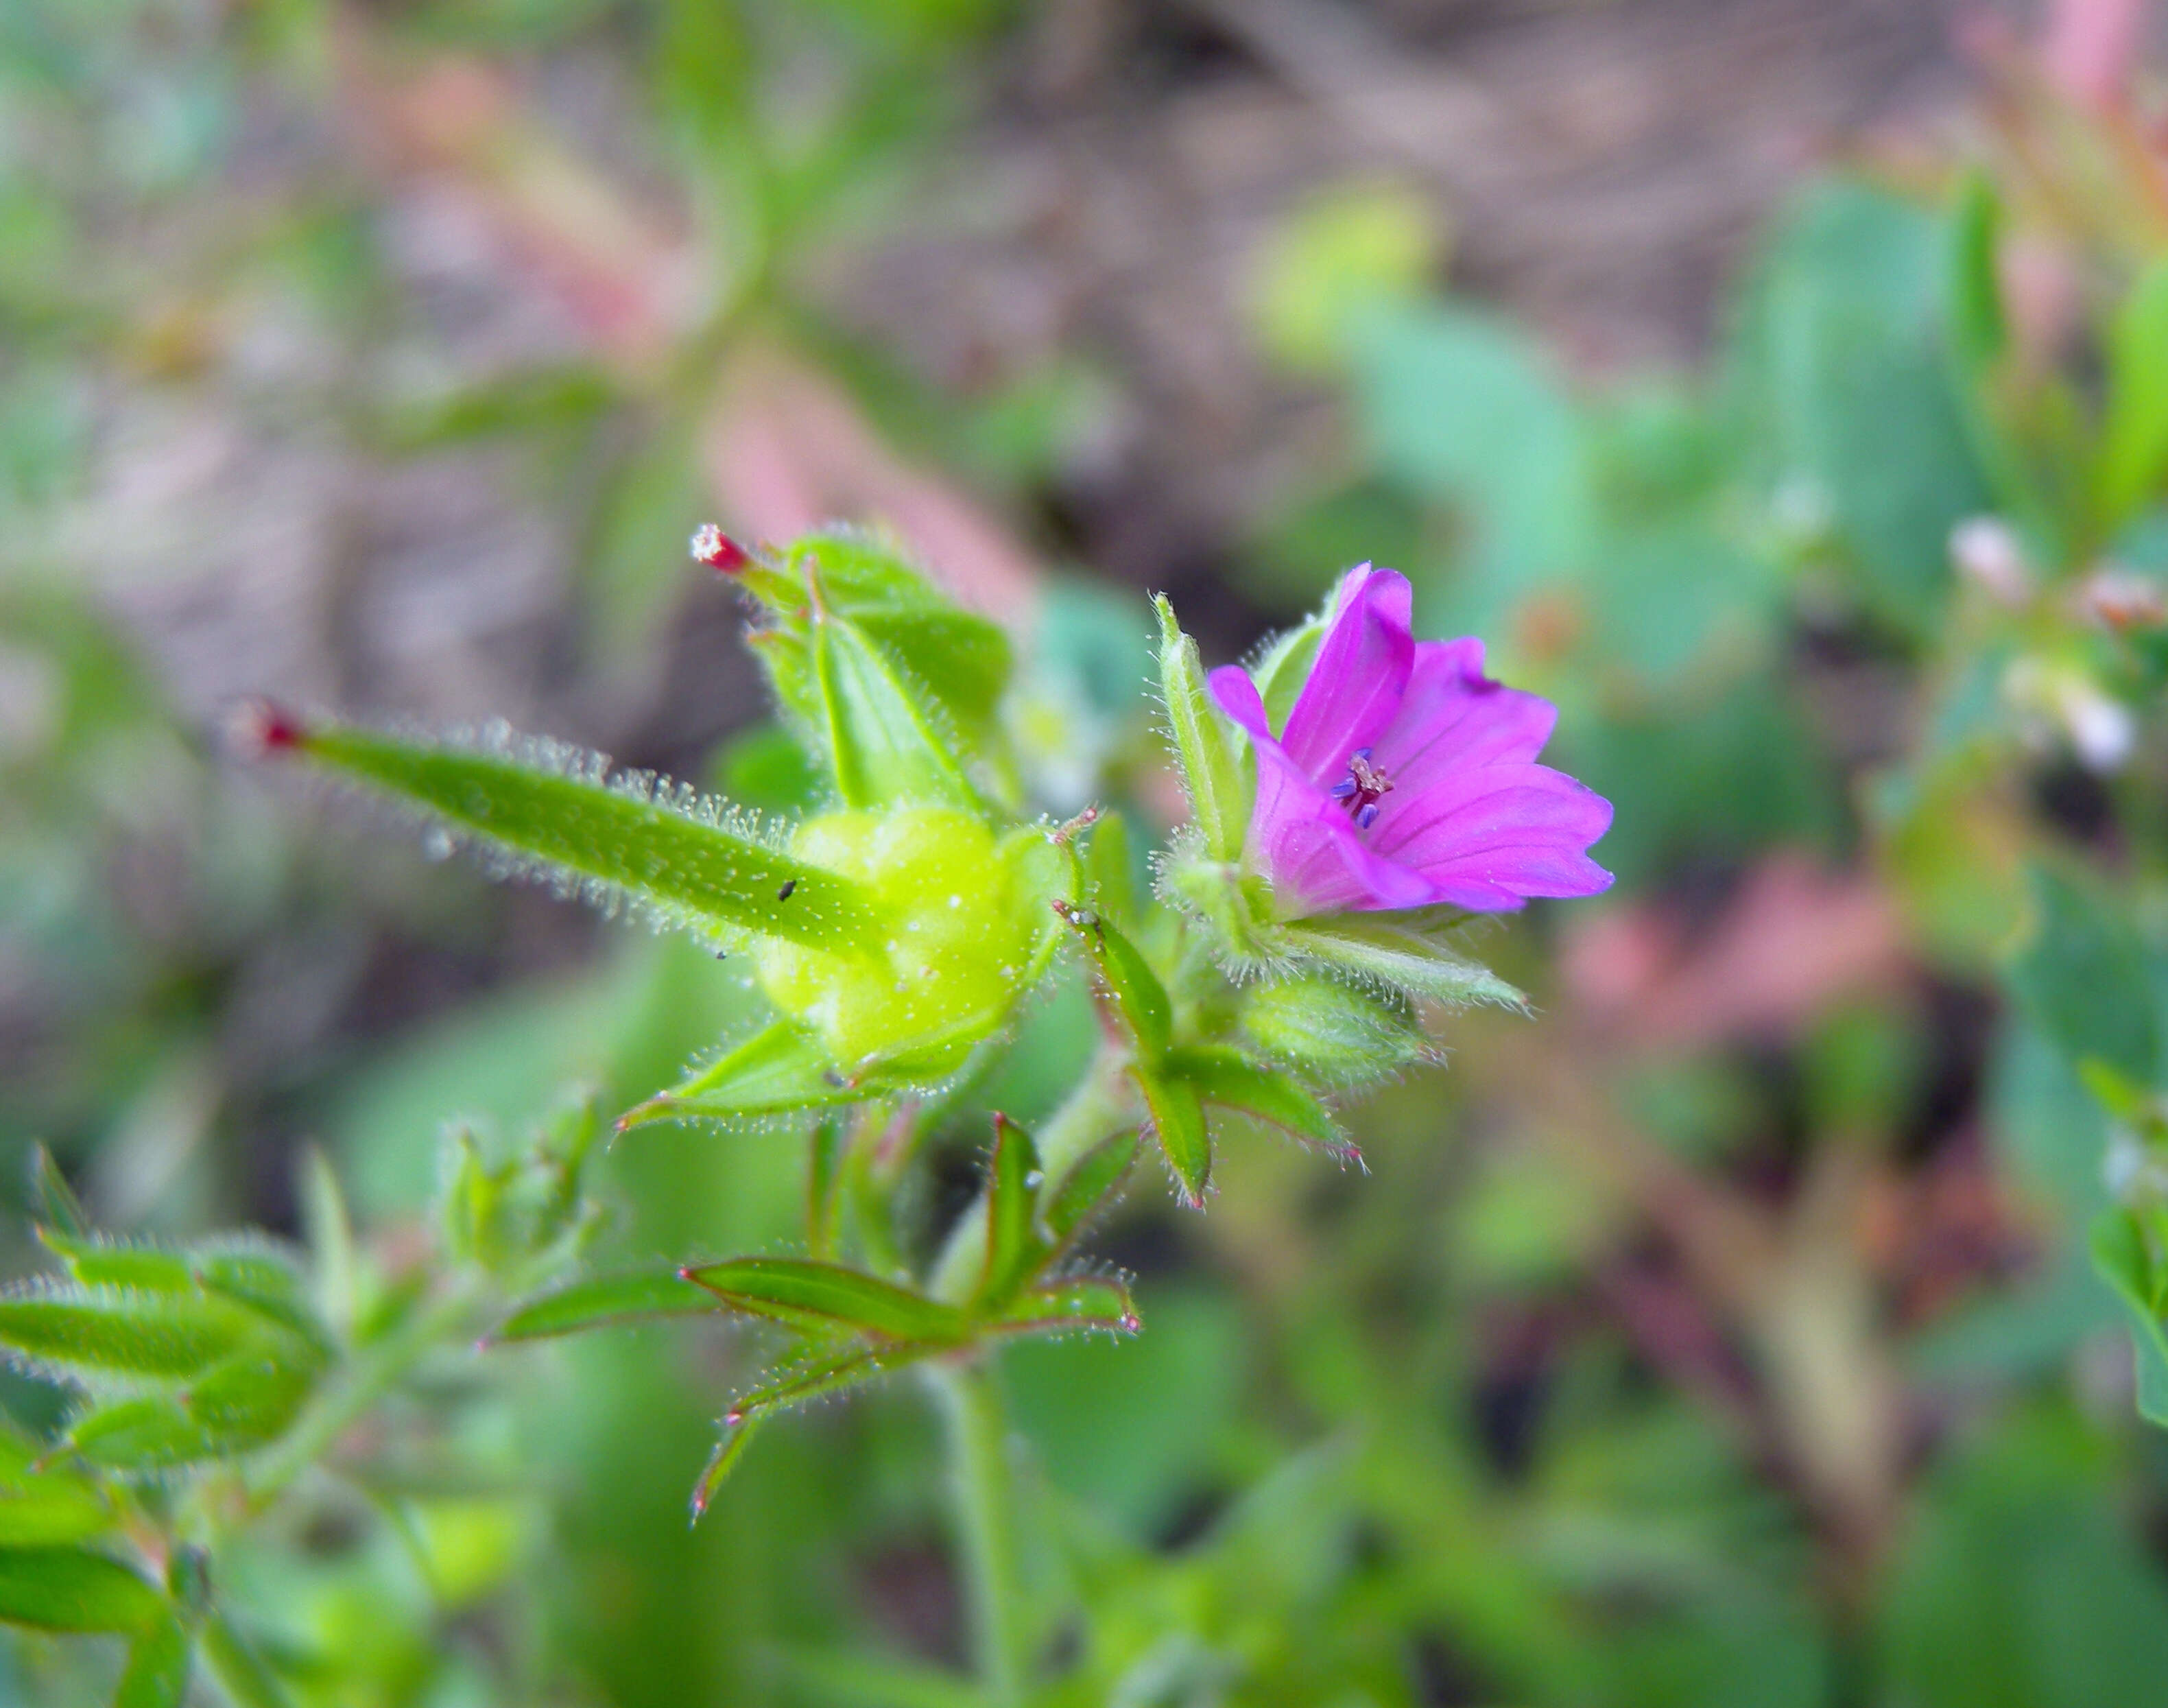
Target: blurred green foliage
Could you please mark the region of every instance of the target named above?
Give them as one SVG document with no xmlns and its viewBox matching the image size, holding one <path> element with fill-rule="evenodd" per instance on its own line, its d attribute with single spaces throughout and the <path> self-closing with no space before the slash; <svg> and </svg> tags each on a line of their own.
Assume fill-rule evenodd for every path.
<svg viewBox="0 0 2168 1708">
<path fill-rule="evenodd" d="M 1490 636 L 1494 673 L 1560 702 L 1560 761 L 1617 802 L 1617 899 L 1592 926 L 1538 919 L 1489 945 L 1548 1014 L 1446 1022 L 1453 1066 L 1390 1086 L 1359 1118 L 1368 1179 L 1261 1136 L 1223 1157 L 1220 1196 L 1201 1219 L 1140 1185 L 1106 1234 L 1149 1301 L 1140 1338 L 1021 1347 L 1002 1360 L 1030 1494 L 1022 1582 L 1044 1649 L 1038 1701 L 1101 1704 L 2108 1705 L 2144 1700 L 2168 1663 L 2168 1453 L 2135 1413 L 2168 1421 L 2162 1034 L 2168 992 L 2159 576 L 2168 570 L 2168 237 L 2112 196 L 2044 218 L 2022 155 L 1994 152 L 1931 176 L 1860 173 L 1808 184 L 1762 235 L 1703 371 L 1588 382 L 1506 314 L 1436 289 L 1444 234 L 1389 184 L 1328 191 L 1292 210 L 1251 296 L 1261 352 L 1339 408 L 1340 438 L 1241 530 L 1241 585 L 1285 615 L 1364 556 L 1416 577 L 1426 631 Z M 683 533 L 713 505 L 699 444 L 719 378 L 745 350 L 778 344 L 1019 515 L 1044 503 L 1074 425 L 1122 391 L 1092 351 L 975 401 L 943 398 L 828 320 L 805 282 L 919 183 L 1028 8 L 956 1 L 374 7 L 33 3 L 0 11 L 0 1148 L 10 1272 L 53 1273 L 29 1235 L 31 1146 L 49 1143 L 106 1225 L 181 1244 L 246 1221 L 306 1238 L 279 1260 L 307 1279 L 338 1370 L 414 1308 L 446 1117 L 516 1134 L 579 1079 L 622 1109 L 751 1016 L 740 972 L 683 944 L 624 934 L 520 978 L 500 944 L 536 914 L 234 774 L 125 604 L 179 541 L 130 537 L 101 457 L 129 403 L 218 401 L 277 435 L 302 419 L 394 466 L 508 448 L 577 549 L 565 673 L 598 694 L 649 667 L 682 599 Z M 39 1465 L 71 1419 L 55 1387 L 11 1371 L 0 1473 L 0 1695 L 60 1705 L 160 1689 L 167 1607 L 206 1608 L 197 1699 L 348 1705 L 976 1704 L 928 1407 L 905 1380 L 760 1439 L 699 1532 L 683 1517 L 719 1401 L 755 1364 L 745 1339 L 668 1322 L 486 1356 L 434 1345 L 343 1452 L 239 1540 L 205 1591 L 181 1553 L 151 1587 L 94 1487 Z M 388 255 L 386 168 L 364 147 L 278 150 L 295 117 L 454 62 L 520 77 L 583 53 L 617 68 L 628 153 L 696 241 L 687 301 L 617 345 L 608 323 L 497 364 L 460 356 Z M 1030 645 L 1044 795 L 1155 802 L 1142 603 L 1057 580 Z M 782 1247 L 800 1227 L 804 1187 L 791 1146 L 655 1127 L 591 1160 L 611 1258 Z M 936 1230 L 997 1105 L 1032 1122 L 1076 1069 L 1089 1005 L 1072 980 L 1032 1015 L 1018 1057 L 943 1118 L 918 1190 Z M 521 205 L 517 167 L 586 146 L 509 126 L 428 160 Z M 755 733 L 715 759 L 730 794 L 784 808 L 814 786 L 789 747 Z M 2046 332 L 2006 296 L 2014 246 L 2048 244 L 2080 283 Z M 460 963 L 434 1001 L 367 1019 L 369 968 L 412 971 L 421 943 Z M 306 327 L 310 362 L 252 371 L 236 327 Z M 2068 147 L 2124 120 L 2054 106 Z M 314 1000 L 346 1018 L 281 1028 Z"/>
</svg>

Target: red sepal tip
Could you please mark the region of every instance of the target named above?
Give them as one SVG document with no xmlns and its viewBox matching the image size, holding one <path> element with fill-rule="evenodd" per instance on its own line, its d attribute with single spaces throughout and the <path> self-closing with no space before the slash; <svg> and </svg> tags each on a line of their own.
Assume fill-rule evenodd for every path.
<svg viewBox="0 0 2168 1708">
<path fill-rule="evenodd" d="M 276 753 L 290 752 L 300 748 L 307 732 L 299 716 L 267 699 L 251 699 L 239 703 L 226 719 L 226 733 L 231 748 L 243 759 L 260 759 Z"/>
<path fill-rule="evenodd" d="M 752 561 L 749 552 L 715 524 L 705 524 L 691 536 L 690 552 L 695 561 L 725 575 L 738 572 Z"/>
</svg>

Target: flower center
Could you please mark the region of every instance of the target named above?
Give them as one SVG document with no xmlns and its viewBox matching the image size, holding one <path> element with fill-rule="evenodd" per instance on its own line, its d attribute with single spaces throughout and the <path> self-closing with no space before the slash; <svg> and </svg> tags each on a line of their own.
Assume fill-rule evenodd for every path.
<svg viewBox="0 0 2168 1708">
<path fill-rule="evenodd" d="M 1332 798 L 1346 804 L 1358 829 L 1368 830 L 1379 815 L 1378 801 L 1395 786 L 1389 776 L 1370 763 L 1371 748 L 1357 748 L 1350 758 L 1347 775 L 1330 790 Z"/>
</svg>

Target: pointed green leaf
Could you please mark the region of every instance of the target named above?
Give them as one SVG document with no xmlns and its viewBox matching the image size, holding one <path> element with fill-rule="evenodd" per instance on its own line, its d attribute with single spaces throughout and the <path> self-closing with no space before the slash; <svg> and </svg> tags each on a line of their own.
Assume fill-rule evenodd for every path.
<svg viewBox="0 0 2168 1708">
<path fill-rule="evenodd" d="M 344 1194 L 331 1163 L 319 1147 L 312 1145 L 305 1149 L 300 1165 L 300 1209 L 313 1268 L 313 1289 L 317 1310 L 341 1332 L 349 1328 L 359 1306 L 362 1272 Z"/>
<path fill-rule="evenodd" d="M 1134 1333 L 1140 1327 L 1126 1285 L 1108 1276 L 1081 1276 L 1028 1290 L 1015 1298 L 1000 1315 L 996 1326 L 1008 1332 L 1043 1334 L 1097 1329 Z"/>
<path fill-rule="evenodd" d="M 1249 1115 L 1280 1129 L 1293 1138 L 1343 1160 L 1359 1160 L 1359 1153 L 1320 1100 L 1283 1072 L 1253 1063 L 1231 1047 L 1192 1046 L 1169 1052 L 1163 1071 L 1188 1081 L 1204 1104 Z"/>
<path fill-rule="evenodd" d="M 741 1119 L 832 1106 L 861 1100 L 867 1092 L 843 1080 L 816 1035 L 790 1020 L 781 1019 L 725 1054 L 691 1078 L 635 1107 L 619 1120 L 621 1131 L 657 1120 Z"/>
<path fill-rule="evenodd" d="M 1298 920 L 1277 928 L 1278 939 L 1287 950 L 1413 998 L 1455 1007 L 1486 1003 L 1527 1013 L 1526 997 L 1488 968 L 1446 947 L 1437 928 L 1400 921 L 1390 914 L 1337 916 Z"/>
<path fill-rule="evenodd" d="M 47 1147 L 41 1143 L 33 1146 L 30 1158 L 29 1206 L 40 1221 L 67 1235 L 79 1237 L 87 1234 L 89 1225 L 81 1205 Z"/>
<path fill-rule="evenodd" d="M 854 624 L 824 609 L 817 588 L 810 637 L 813 687 L 820 705 L 820 727 L 838 794 L 847 807 L 870 807 L 914 804 L 975 806 L 976 796 L 956 756 L 959 744 L 926 689 L 892 658 L 878 649 Z"/>
<path fill-rule="evenodd" d="M 771 1373 L 761 1385 L 736 1399 L 725 1419 L 752 1420 L 773 1411 L 789 1409 L 871 1381 L 895 1369 L 953 1349 L 947 1343 L 903 1343 L 868 1346 L 862 1343 L 795 1360 Z"/>
<path fill-rule="evenodd" d="M 111 1471 L 140 1472 L 250 1451 L 277 1438 L 291 1424 L 313 1390 L 318 1370 L 308 1349 L 290 1340 L 283 1347 L 268 1343 L 211 1370 L 178 1395 L 147 1396 L 104 1405 L 80 1418 L 70 1433 L 70 1445 L 85 1461 Z"/>
<path fill-rule="evenodd" d="M 1056 901 L 1053 907 L 1074 930 L 1085 951 L 1102 1003 L 1133 1042 L 1141 1059 L 1156 1061 L 1171 1044 L 1172 1009 L 1166 988 L 1145 957 L 1123 934 L 1096 912 Z"/>
<path fill-rule="evenodd" d="M 112 1708 L 180 1708 L 187 1695 L 193 1658 L 193 1640 L 178 1621 L 168 1617 L 137 1637 L 132 1644 Z"/>
<path fill-rule="evenodd" d="M 758 1418 L 741 1418 L 726 1423 L 696 1485 L 690 1502 L 692 1520 L 695 1524 L 703 1518 L 759 1427 Z"/>
<path fill-rule="evenodd" d="M 39 1238 L 65 1264 L 72 1277 L 82 1285 L 169 1293 L 194 1293 L 199 1290 L 194 1269 L 187 1256 L 172 1250 L 90 1237 L 70 1236 L 60 1229 L 40 1226 Z"/>
<path fill-rule="evenodd" d="M 1043 1222 L 1054 1243 L 1056 1254 L 1066 1249 L 1112 1200 L 1129 1173 L 1142 1143 L 1142 1131 L 1134 1128 L 1102 1141 L 1081 1155 L 1046 1196 Z"/>
<path fill-rule="evenodd" d="M 253 1330 L 249 1317 L 233 1306 L 199 1295 L 101 1294 L 77 1296 L 28 1296 L 0 1298 L 0 1345 L 63 1374 L 91 1373 L 182 1380 L 206 1370 L 240 1346 Z"/>
<path fill-rule="evenodd" d="M 582 1280 L 520 1305 L 489 1337 L 492 1344 L 530 1341 L 614 1324 L 663 1317 L 713 1314 L 718 1309 L 713 1299 L 693 1285 L 674 1267 L 633 1270 Z"/>
<path fill-rule="evenodd" d="M 1212 1157 L 1209 1136 L 1198 1092 L 1188 1080 L 1157 1072 L 1139 1062 L 1131 1069 L 1146 1102 L 1153 1134 L 1185 1201 L 1191 1208 L 1201 1207 L 1209 1180 Z"/>
<path fill-rule="evenodd" d="M 1181 631 L 1169 602 L 1161 594 L 1153 600 L 1161 633 L 1159 661 L 1161 690 L 1176 754 L 1196 826 L 1209 856 L 1228 862 L 1238 859 L 1247 832 L 1251 806 L 1251 781 L 1236 730 L 1211 699 L 1196 642 Z"/>
<path fill-rule="evenodd" d="M 995 1115 L 996 1141 L 988 1170 L 986 1194 L 986 1238 L 984 1264 L 973 1301 L 980 1310 L 1007 1299 L 1049 1253 L 1036 1227 L 1036 1190 L 1039 1179 L 1038 1152 L 1028 1131 L 999 1113 Z"/>
<path fill-rule="evenodd" d="M 165 1603 L 159 1592 L 135 1572 L 104 1555 L 72 1547 L 0 1548 L 0 1621 L 56 1631 L 138 1633 L 152 1629 L 166 1616 Z"/>
<path fill-rule="evenodd" d="M 793 858 L 734 825 L 719 805 L 665 785 L 603 782 L 603 762 L 596 758 L 549 768 L 555 750 L 537 747 L 530 763 L 505 754 L 411 742 L 353 728 L 330 727 L 295 732 L 289 743 L 311 758 L 351 779 L 387 790 L 500 850 L 592 883 L 598 900 L 630 900 L 681 928 L 700 934 L 745 930 L 825 947 L 862 939 L 880 928 L 858 886 Z"/>
<path fill-rule="evenodd" d="M 828 1263 L 780 1258 L 754 1258 L 687 1269 L 685 1276 L 736 1309 L 801 1328 L 848 1328 L 890 1340 L 955 1343 L 965 1333 L 965 1322 L 958 1309 L 866 1274 Z"/>
<path fill-rule="evenodd" d="M 81 1541 L 102 1535 L 114 1527 L 118 1514 L 101 1487 L 64 1464 L 39 1465 L 44 1451 L 37 1442 L 10 1428 L 0 1424 L 0 1546 L 35 1546 Z"/>
</svg>

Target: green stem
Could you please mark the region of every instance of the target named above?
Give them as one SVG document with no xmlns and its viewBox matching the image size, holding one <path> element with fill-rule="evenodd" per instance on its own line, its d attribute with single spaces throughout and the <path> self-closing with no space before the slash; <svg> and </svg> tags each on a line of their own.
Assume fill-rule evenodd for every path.
<svg viewBox="0 0 2168 1708">
<path fill-rule="evenodd" d="M 472 1338 L 471 1319 L 480 1296 L 477 1286 L 465 1281 L 414 1315 L 385 1339 L 369 1346 L 357 1356 L 343 1379 L 325 1391 L 248 1480 L 247 1512 L 252 1516 L 263 1513 L 296 1477 L 328 1451 L 336 1440 L 432 1350 L 453 1338 Z"/>
<path fill-rule="evenodd" d="M 1004 1408 L 991 1370 L 982 1363 L 930 1366 L 929 1379 L 942 1407 L 946 1429 L 970 1639 L 976 1671 L 994 1708 L 1012 1708 L 1021 1700 L 1028 1643 L 1020 1584 L 1013 1482 Z"/>
</svg>

